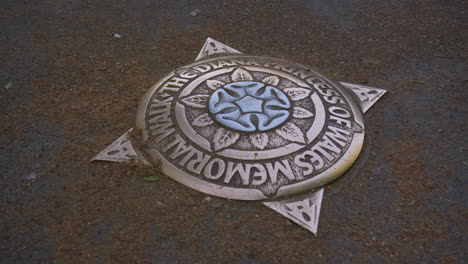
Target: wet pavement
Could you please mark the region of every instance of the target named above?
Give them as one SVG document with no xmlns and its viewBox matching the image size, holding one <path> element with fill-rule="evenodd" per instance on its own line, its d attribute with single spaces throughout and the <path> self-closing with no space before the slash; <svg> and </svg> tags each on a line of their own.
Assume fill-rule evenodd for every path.
<svg viewBox="0 0 468 264">
<path fill-rule="evenodd" d="M 59 1 L 5 1 L 1 2 L 0 69 L 0 263 L 338 263 L 466 263 L 466 225 L 468 213 L 466 206 L 466 130 L 467 96 L 465 8 L 463 1 L 418 0 L 414 1 L 318 1 L 145 1 Z M 165 177 L 156 182 L 147 182 L 143 178 L 159 173 L 143 167 L 101 162 L 89 163 L 92 157 L 133 125 L 137 106 L 145 91 L 165 74 L 194 60 L 208 35 L 244 53 L 283 58 L 312 66 L 333 79 L 388 89 L 388 93 L 366 114 L 366 144 L 357 162 L 342 179 L 326 187 L 317 238 L 259 203 L 239 202 L 207 197 Z"/>
</svg>

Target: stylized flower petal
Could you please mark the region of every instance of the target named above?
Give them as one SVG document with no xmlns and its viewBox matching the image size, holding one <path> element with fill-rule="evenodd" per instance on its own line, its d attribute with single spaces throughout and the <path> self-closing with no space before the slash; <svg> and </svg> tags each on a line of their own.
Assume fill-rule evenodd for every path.
<svg viewBox="0 0 468 264">
<path fill-rule="evenodd" d="M 305 144 L 305 141 L 303 132 L 294 124 L 289 122 L 280 128 L 274 131 L 277 133 L 277 134 L 285 139 L 290 141 L 297 142 Z"/>
<path fill-rule="evenodd" d="M 221 149 L 229 146 L 235 143 L 238 139 L 239 138 L 239 134 L 235 132 L 222 128 L 218 128 L 215 133 L 214 136 L 214 147 L 215 151 L 217 151 Z"/>
<path fill-rule="evenodd" d="M 293 110 L 293 117 L 296 118 L 300 118 L 300 119 L 313 117 L 315 115 L 306 109 L 299 107 L 294 107 Z"/>
<path fill-rule="evenodd" d="M 279 79 L 277 76 L 275 76 L 271 75 L 273 76 L 269 76 L 263 79 L 262 82 L 267 84 L 270 85 L 274 86 L 278 85 L 280 80 Z"/>
<path fill-rule="evenodd" d="M 213 115 L 213 119 L 232 129 L 245 132 L 266 131 L 277 127 L 284 123 L 290 116 L 291 101 L 287 95 L 276 87 L 267 85 L 265 83 L 252 81 L 237 81 L 225 85 L 212 93 L 208 103 L 208 109 Z"/>
<path fill-rule="evenodd" d="M 253 79 L 252 75 L 247 71 L 241 68 L 237 68 L 233 73 L 232 76 L 232 80 L 233 82 L 240 81 L 252 81 Z"/>
<path fill-rule="evenodd" d="M 267 146 L 268 142 L 268 135 L 265 133 L 258 133 L 250 136 L 250 140 L 252 144 L 256 147 L 260 149 L 264 149 Z"/>
<path fill-rule="evenodd" d="M 219 88 L 220 87 L 224 86 L 225 84 L 224 82 L 216 80 L 207 80 L 207 84 L 210 89 L 215 90 Z"/>
<path fill-rule="evenodd" d="M 209 125 L 213 123 L 215 121 L 213 121 L 208 113 L 204 113 L 206 114 L 203 114 L 194 119 L 194 121 L 192 123 L 193 126 L 202 127 L 208 126 Z"/>
<path fill-rule="evenodd" d="M 205 108 L 209 98 L 209 95 L 195 95 L 187 97 L 181 99 L 182 102 L 187 105 L 190 106 L 197 108 Z"/>
<path fill-rule="evenodd" d="M 291 100 L 296 101 L 301 100 L 307 97 L 312 91 L 312 90 L 304 88 L 296 87 L 291 87 L 293 88 L 288 88 L 284 89 L 284 92 L 289 96 Z"/>
</svg>

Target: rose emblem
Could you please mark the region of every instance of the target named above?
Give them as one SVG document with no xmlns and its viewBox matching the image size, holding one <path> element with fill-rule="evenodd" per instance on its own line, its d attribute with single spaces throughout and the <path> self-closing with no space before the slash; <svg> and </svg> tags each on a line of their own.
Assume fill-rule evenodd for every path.
<svg viewBox="0 0 468 264">
<path fill-rule="evenodd" d="M 266 131 L 277 127 L 285 122 L 288 118 L 290 114 L 289 109 L 291 108 L 291 104 L 287 96 L 282 91 L 275 87 L 260 82 L 250 81 L 239 81 L 224 85 L 223 87 L 216 90 L 211 96 L 208 103 L 209 109 L 215 120 L 227 127 L 236 130 L 244 132 Z"/>
<path fill-rule="evenodd" d="M 270 140 L 268 133 L 272 131 L 285 140 L 301 144 L 306 144 L 305 135 L 299 127 L 291 121 L 297 119 L 306 119 L 315 116 L 309 110 L 293 104 L 306 98 L 313 92 L 310 88 L 299 87 L 277 88 L 280 82 L 280 77 L 273 75 L 267 76 L 257 80 L 246 70 L 242 68 L 236 68 L 227 82 L 215 79 L 206 80 L 206 86 L 211 90 L 210 94 L 195 94 L 182 98 L 181 102 L 187 106 L 200 109 L 208 109 L 208 113 L 204 113 L 195 118 L 191 124 L 196 127 L 205 127 L 213 125 L 215 121 L 223 126 L 216 129 L 211 140 L 215 151 L 221 150 L 234 144 L 242 137 L 246 137 L 255 148 L 262 150 L 266 148 Z M 251 132 L 251 134 L 241 136 L 240 132 Z"/>
</svg>

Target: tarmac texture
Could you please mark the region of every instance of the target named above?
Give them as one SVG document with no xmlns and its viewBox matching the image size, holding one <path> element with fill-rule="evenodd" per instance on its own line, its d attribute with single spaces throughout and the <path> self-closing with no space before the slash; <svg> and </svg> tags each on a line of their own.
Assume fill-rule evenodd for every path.
<svg viewBox="0 0 468 264">
<path fill-rule="evenodd" d="M 459 0 L 367 0 L 216 1 L 212 0 L 172 1 L 165 0 L 103 1 L 69 0 L 16 1 L 4 0 L 0 5 L 0 200 L 0 263 L 302 263 L 467 263 L 467 137 L 466 2 Z M 193 61 L 207 37 L 211 37 L 247 54 L 277 57 L 312 66 L 333 79 L 388 89 L 388 93 L 366 114 L 366 144 L 357 162 L 341 179 L 326 187 L 317 237 L 256 202 L 241 202 L 212 197 L 192 190 L 151 169 L 134 165 L 100 162 L 90 163 L 90 159 L 133 125 L 138 104 L 147 89 L 168 72 Z M 159 181 L 149 182 L 143 178 L 154 175 L 163 176 Z"/>
</svg>

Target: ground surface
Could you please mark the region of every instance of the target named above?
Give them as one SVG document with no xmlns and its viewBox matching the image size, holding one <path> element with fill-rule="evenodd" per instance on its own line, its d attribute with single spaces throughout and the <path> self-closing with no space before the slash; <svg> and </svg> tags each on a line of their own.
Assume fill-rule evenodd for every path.
<svg viewBox="0 0 468 264">
<path fill-rule="evenodd" d="M 12 1 L 3 0 L 0 9 L 0 60 L 0 263 L 396 263 L 467 263 L 467 185 L 466 118 L 467 114 L 466 27 L 465 1 L 424 0 L 390 1 L 341 0 L 247 1 L 94 1 L 76 0 Z M 366 146 L 357 163 L 341 180 L 327 187 L 317 238 L 258 203 L 238 202 L 215 198 L 207 202 L 206 197 L 167 178 L 151 183 L 142 180 L 156 172 L 143 168 L 113 163 L 89 163 L 92 157 L 133 125 L 136 107 L 146 90 L 166 73 L 193 60 L 208 35 L 246 53 L 279 57 L 314 66 L 333 79 L 385 88 L 390 91 L 366 114 L 367 130 Z M 189 14 L 197 8 L 201 12 L 195 16 Z"/>
</svg>

